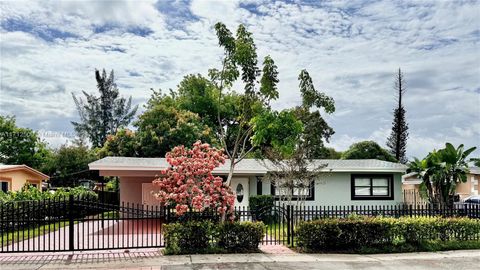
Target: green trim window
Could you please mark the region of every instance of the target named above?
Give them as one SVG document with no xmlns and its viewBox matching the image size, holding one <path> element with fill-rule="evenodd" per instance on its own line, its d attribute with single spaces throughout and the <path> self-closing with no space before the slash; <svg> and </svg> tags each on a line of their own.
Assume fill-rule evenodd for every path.
<svg viewBox="0 0 480 270">
<path fill-rule="evenodd" d="M 393 175 L 367 174 L 357 174 L 351 176 L 351 200 L 394 200 L 393 187 Z"/>
</svg>

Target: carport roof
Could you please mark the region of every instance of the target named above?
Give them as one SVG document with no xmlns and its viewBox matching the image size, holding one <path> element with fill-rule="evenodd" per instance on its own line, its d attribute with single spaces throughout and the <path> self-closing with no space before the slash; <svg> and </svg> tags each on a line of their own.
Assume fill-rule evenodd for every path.
<svg viewBox="0 0 480 270">
<path fill-rule="evenodd" d="M 344 160 L 322 159 L 316 159 L 310 166 L 312 169 L 327 164 L 323 171 L 330 172 L 397 172 L 404 173 L 408 167 L 403 164 L 372 159 L 356 160 Z M 106 157 L 89 164 L 90 170 L 111 171 L 158 171 L 167 168 L 169 165 L 165 158 L 146 158 L 124 157 Z M 242 159 L 235 167 L 235 174 L 265 174 L 269 171 L 274 171 L 275 167 L 268 162 L 254 159 Z M 229 161 L 214 170 L 215 174 L 227 174 L 229 170 Z"/>
</svg>

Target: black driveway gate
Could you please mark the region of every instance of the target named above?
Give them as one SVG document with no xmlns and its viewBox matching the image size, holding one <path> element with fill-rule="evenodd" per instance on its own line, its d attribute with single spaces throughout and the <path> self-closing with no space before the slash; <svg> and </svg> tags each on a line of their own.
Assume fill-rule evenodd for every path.
<svg viewBox="0 0 480 270">
<path fill-rule="evenodd" d="M 47 200 L 11 202 L 0 205 L 0 252 L 39 252 L 62 251 L 97 250 L 108 249 L 147 248 L 164 247 L 164 240 L 161 233 L 163 225 L 167 216 L 167 212 L 164 208 L 129 204 L 115 205 L 78 199 L 71 197 Z"/>
</svg>

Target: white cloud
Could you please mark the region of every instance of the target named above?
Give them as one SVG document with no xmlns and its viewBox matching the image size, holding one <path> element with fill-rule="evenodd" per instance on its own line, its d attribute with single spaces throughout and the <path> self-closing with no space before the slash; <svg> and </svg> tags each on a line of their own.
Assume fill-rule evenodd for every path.
<svg viewBox="0 0 480 270">
<path fill-rule="evenodd" d="M 174 24 L 168 24 L 169 11 L 159 12 L 155 6 L 167 3 L 150 1 L 101 1 L 85 3 L 81 1 L 13 2 L 2 2 L 1 24 L 13 19 L 26 24 L 23 29 L 17 25 L 0 29 L 1 62 L 0 67 L 0 114 L 16 114 L 18 122 L 36 129 L 60 131 L 72 131 L 69 122 L 77 117 L 70 94 L 81 90 L 95 91 L 94 68 L 114 69 L 121 92 L 139 102 L 145 101 L 150 93 L 149 88 L 175 88 L 184 75 L 191 73 L 206 73 L 209 67 L 218 67 L 222 50 L 218 48 L 213 26 L 216 21 L 223 21 L 234 33 L 237 25 L 242 22 L 252 31 L 257 44 L 260 64 L 265 55 L 270 54 L 275 60 L 280 72 L 280 98 L 273 106 L 278 109 L 297 105 L 300 101 L 297 78 L 301 69 L 306 68 L 312 76 L 316 87 L 332 96 L 336 100 L 337 112 L 327 118 L 336 132 L 332 139 L 332 145 L 344 151 L 353 142 L 370 138 L 384 144 L 390 128 L 394 103 L 393 80 L 397 67 L 403 67 L 407 84 L 405 103 L 410 130 L 408 156 L 421 156 L 448 141 L 480 146 L 480 69 L 478 11 L 474 2 L 432 1 L 417 1 L 409 3 L 389 1 L 361 2 L 342 1 L 324 2 L 320 5 L 299 5 L 292 2 L 195 0 L 190 3 L 190 14 L 175 14 Z M 53 40 L 43 40 L 41 34 L 52 35 L 51 29 L 75 35 Z M 129 31 L 133 27 L 147 28 L 152 31 L 148 36 Z M 103 25 L 115 27 L 96 34 L 94 28 Z"/>
</svg>

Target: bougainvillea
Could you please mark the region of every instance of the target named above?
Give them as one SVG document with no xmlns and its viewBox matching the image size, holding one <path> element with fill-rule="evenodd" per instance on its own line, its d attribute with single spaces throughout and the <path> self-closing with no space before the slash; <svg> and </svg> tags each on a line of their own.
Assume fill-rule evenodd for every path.
<svg viewBox="0 0 480 270">
<path fill-rule="evenodd" d="M 175 206 L 177 215 L 181 216 L 190 210 L 200 212 L 211 209 L 222 215 L 228 215 L 233 213 L 235 197 L 230 187 L 225 185 L 221 177 L 215 176 L 211 173 L 215 168 L 225 163 L 226 157 L 223 151 L 212 147 L 208 144 L 198 141 L 193 144 L 193 148 L 189 149 L 183 146 L 178 146 L 172 149 L 172 151 L 166 154 L 166 159 L 170 166 L 166 169 L 160 172 L 161 176 L 152 182 L 159 189 L 154 195 L 162 205 L 171 206 Z"/>
</svg>

